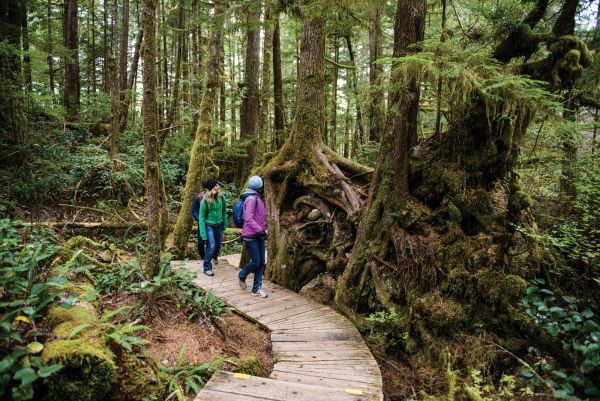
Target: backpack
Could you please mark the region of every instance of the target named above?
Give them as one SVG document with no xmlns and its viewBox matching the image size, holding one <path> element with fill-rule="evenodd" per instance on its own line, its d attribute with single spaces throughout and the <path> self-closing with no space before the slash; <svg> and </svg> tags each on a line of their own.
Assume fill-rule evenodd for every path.
<svg viewBox="0 0 600 401">
<path fill-rule="evenodd" d="M 244 200 L 240 200 L 234 204 L 232 211 L 233 220 L 235 228 L 242 228 L 244 224 L 243 210 L 245 198 Z M 249 195 L 252 196 L 257 196 L 255 195 Z"/>
</svg>

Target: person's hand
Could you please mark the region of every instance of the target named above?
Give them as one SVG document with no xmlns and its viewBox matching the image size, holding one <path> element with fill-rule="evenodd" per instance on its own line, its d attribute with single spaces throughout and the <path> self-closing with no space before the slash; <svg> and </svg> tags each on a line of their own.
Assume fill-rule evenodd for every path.
<svg viewBox="0 0 600 401">
<path fill-rule="evenodd" d="M 264 233 L 264 238 L 265 240 L 269 238 L 269 235 L 268 230 L 265 230 Z"/>
</svg>

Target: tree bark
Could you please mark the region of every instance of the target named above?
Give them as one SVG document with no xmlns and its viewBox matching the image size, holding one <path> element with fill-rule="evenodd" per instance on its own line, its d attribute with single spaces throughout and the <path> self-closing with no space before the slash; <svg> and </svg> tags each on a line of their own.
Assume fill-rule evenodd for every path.
<svg viewBox="0 0 600 401">
<path fill-rule="evenodd" d="M 381 18 L 384 4 L 379 0 L 370 3 L 369 26 L 369 92 L 370 96 L 369 115 L 369 136 L 370 140 L 379 141 L 381 137 L 384 123 L 385 123 L 384 100 L 381 78 L 383 73 L 383 65 L 375 62 L 382 57 L 382 41 Z"/>
<path fill-rule="evenodd" d="M 77 0 L 65 0 L 64 5 L 63 25 L 64 39 L 63 43 L 67 53 L 64 62 L 64 71 L 65 69 L 63 92 L 64 93 L 63 102 L 67 120 L 72 121 L 76 120 L 78 116 L 80 103 L 80 84 L 79 61 L 79 39 L 78 16 L 78 9 Z"/>
<path fill-rule="evenodd" d="M 199 106 L 200 96 L 200 69 L 199 46 L 199 39 L 198 4 L 198 0 L 192 0 L 191 30 L 192 38 L 192 74 L 191 97 L 191 102 L 194 109 Z M 196 110 L 193 116 L 193 125 L 192 132 L 196 132 L 199 116 Z"/>
<path fill-rule="evenodd" d="M 273 70 L 274 112 L 275 147 L 276 149 L 280 149 L 284 142 L 284 114 L 283 89 L 282 76 L 281 53 L 280 34 L 279 11 L 278 9 L 273 17 L 274 30 L 273 33 Z"/>
<path fill-rule="evenodd" d="M 352 68 L 352 87 L 355 99 L 356 111 L 357 126 L 361 141 L 361 145 L 369 141 L 368 134 L 365 130 L 363 124 L 362 109 L 360 103 L 359 95 L 358 90 L 358 78 L 356 68 Z M 345 35 L 345 39 L 347 46 L 351 63 L 351 66 L 356 67 L 355 58 L 350 35 Z"/>
<path fill-rule="evenodd" d="M 269 229 L 273 239 L 268 244 L 268 258 L 267 277 L 289 288 L 296 290 L 323 271 L 339 269 L 349 245 L 349 221 L 354 221 L 362 202 L 361 192 L 349 177 L 358 177 L 367 181 L 371 170 L 341 157 L 324 144 L 323 137 L 325 118 L 325 103 L 324 94 L 326 81 L 324 71 L 325 47 L 325 19 L 312 13 L 305 20 L 301 33 L 298 72 L 299 76 L 295 118 L 289 137 L 279 152 L 259 172 L 265 180 L 265 196 L 267 208 Z M 315 220 L 307 221 L 307 214 L 318 216 Z"/>
<path fill-rule="evenodd" d="M 108 30 L 108 7 L 107 2 L 110 0 L 103 0 L 103 89 L 105 93 L 110 93 L 110 87 L 109 76 L 108 63 L 109 59 L 108 42 L 109 37 Z"/>
<path fill-rule="evenodd" d="M 0 59 L 0 89 L 3 93 L 0 106 L 0 136 L 4 140 L 5 136 L 12 145 L 18 145 L 24 141 L 25 131 L 25 117 L 23 113 L 23 91 L 22 68 L 20 57 L 21 43 L 22 8 L 19 0 L 0 1 L 0 37 L 6 41 L 6 47 L 3 51 L 3 55 Z"/>
<path fill-rule="evenodd" d="M 92 93 L 95 94 L 97 89 L 96 76 L 96 59 L 97 61 L 95 45 L 96 47 L 96 35 L 95 4 L 95 0 L 90 0 L 90 8 L 92 32 L 91 33 L 91 57 L 90 55 L 91 61 L 91 81 Z"/>
<path fill-rule="evenodd" d="M 22 0 L 21 4 L 22 22 L 21 26 L 22 34 L 23 62 L 23 67 L 24 81 L 25 87 L 27 91 L 32 91 L 32 72 L 31 59 L 29 51 L 30 50 L 29 41 L 28 17 L 27 10 L 27 2 Z"/>
<path fill-rule="evenodd" d="M 219 70 L 220 61 L 220 47 L 226 12 L 227 0 L 216 0 L 214 4 L 214 29 L 211 34 L 207 64 L 207 80 L 203 92 L 199 113 L 199 122 L 190 156 L 190 160 L 182 202 L 173 234 L 173 241 L 176 255 L 184 257 L 192 224 L 191 205 L 194 197 L 201 188 L 201 183 L 211 163 L 213 168 L 212 174 L 218 177 L 218 168 L 209 160 L 210 144 L 212 137 L 213 113 L 217 99 L 220 82 L 223 72 Z"/>
<path fill-rule="evenodd" d="M 438 77 L 436 97 L 436 112 L 435 131 L 435 135 L 439 135 L 441 127 L 441 116 L 442 94 L 442 78 Z M 442 31 L 440 40 L 445 43 L 446 37 L 446 15 L 447 5 L 446 0 L 442 0 L 442 14 L 441 29 Z"/>
<path fill-rule="evenodd" d="M 47 44 L 48 54 L 47 58 L 49 79 L 49 85 L 50 93 L 54 94 L 55 90 L 54 77 L 53 56 L 52 27 L 52 0 L 48 0 L 47 11 Z"/>
<path fill-rule="evenodd" d="M 332 94 L 331 115 L 330 146 L 335 152 L 337 148 L 337 99 L 338 87 L 337 83 L 338 79 L 339 48 L 338 40 L 338 36 L 336 35 L 333 40 L 334 52 L 334 58 L 332 84 Z"/>
<path fill-rule="evenodd" d="M 184 31 L 185 21 L 184 4 L 183 0 L 179 0 L 178 5 L 178 20 L 177 43 L 177 48 L 175 64 L 175 76 L 173 84 L 170 106 L 168 110 L 165 126 L 166 129 L 161 133 L 161 138 L 165 138 L 171 130 L 167 128 L 172 127 L 175 120 L 175 116 L 179 101 L 180 82 L 182 62 L 183 52 Z M 161 139 L 161 144 L 165 140 Z"/>
<path fill-rule="evenodd" d="M 143 106 L 144 154 L 144 161 L 145 183 L 147 202 L 147 215 L 146 220 L 148 225 L 147 242 L 147 250 L 145 262 L 145 272 L 147 277 L 154 277 L 159 272 L 161 241 L 159 227 L 160 195 L 159 180 L 160 172 L 159 157 L 158 122 L 156 98 L 156 85 L 157 79 L 156 54 L 157 50 L 156 37 L 156 16 L 157 0 L 143 0 L 142 27 L 144 31 L 143 61 L 143 85 L 144 89 Z"/>
<path fill-rule="evenodd" d="M 128 89 L 128 81 L 127 66 L 128 56 L 129 34 L 129 0 L 122 0 L 122 15 L 120 37 L 119 67 L 119 92 L 120 90 L 119 98 L 122 105 L 122 113 L 126 113 L 127 107 L 125 106 L 126 92 Z"/>
<path fill-rule="evenodd" d="M 350 260 L 339 281 L 336 290 L 336 304 L 347 312 L 350 305 L 360 305 L 360 291 L 349 291 L 349 287 L 358 287 L 365 274 L 373 278 L 375 295 L 379 302 L 386 307 L 390 307 L 390 295 L 380 283 L 380 271 L 386 267 L 378 261 L 390 259 L 397 261 L 398 238 L 405 228 L 395 215 L 407 209 L 410 199 L 408 184 L 409 149 L 410 139 L 417 128 L 417 116 L 420 92 L 419 87 L 420 83 L 413 77 L 404 89 L 400 88 L 401 79 L 396 65 L 392 67 L 393 73 L 390 84 L 390 101 L 386 123 L 376 167 L 371 183 L 366 212 L 359 225 Z M 398 1 L 394 29 L 394 51 L 393 56 L 397 58 L 416 51 L 408 46 L 423 40 L 427 4 L 425 0 Z"/>
<path fill-rule="evenodd" d="M 258 130 L 260 145 L 259 153 L 264 154 L 267 150 L 269 134 L 269 113 L 270 91 L 271 74 L 273 51 L 273 17 L 272 19 L 274 5 L 272 0 L 265 0 L 265 12 L 263 49 L 260 97 L 260 109 Z"/>
<path fill-rule="evenodd" d="M 240 127 L 240 131 L 241 139 L 246 142 L 247 156 L 239 177 L 238 182 L 243 183 L 254 164 L 256 156 L 256 144 L 258 133 L 259 97 L 260 50 L 260 6 L 261 0 L 257 0 L 248 4 L 250 8 L 247 13 L 246 29 L 247 33 L 247 42 L 245 60 L 244 87 L 245 91 L 242 101 L 240 116 L 241 120 Z"/>
<path fill-rule="evenodd" d="M 123 107 L 121 112 L 119 132 L 123 132 L 127 125 L 129 109 L 133 93 L 137 75 L 139 62 L 141 45 L 143 38 L 143 29 L 141 26 L 137 35 L 132 59 L 127 82 Z"/>
</svg>

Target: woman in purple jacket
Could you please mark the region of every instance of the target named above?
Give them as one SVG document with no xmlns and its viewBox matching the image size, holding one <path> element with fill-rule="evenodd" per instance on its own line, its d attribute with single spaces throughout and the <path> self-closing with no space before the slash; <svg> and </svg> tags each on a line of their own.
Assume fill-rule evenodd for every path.
<svg viewBox="0 0 600 401">
<path fill-rule="evenodd" d="M 242 228 L 242 237 L 247 247 L 251 260 L 238 274 L 240 287 L 244 290 L 247 286 L 245 280 L 250 273 L 254 273 L 254 279 L 252 289 L 252 294 L 266 299 L 267 295 L 262 289 L 262 280 L 265 267 L 266 254 L 265 247 L 265 240 L 267 236 L 266 225 L 266 211 L 264 203 L 262 200 L 263 186 L 263 180 L 258 176 L 252 176 L 248 182 L 248 187 L 240 197 L 244 202 L 243 210 L 244 224 Z"/>
</svg>

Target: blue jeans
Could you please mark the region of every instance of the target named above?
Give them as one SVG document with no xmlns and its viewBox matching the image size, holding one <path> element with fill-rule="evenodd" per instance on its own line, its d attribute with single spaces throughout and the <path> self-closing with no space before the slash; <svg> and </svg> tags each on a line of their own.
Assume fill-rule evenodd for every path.
<svg viewBox="0 0 600 401">
<path fill-rule="evenodd" d="M 204 261 L 204 272 L 212 270 L 212 259 L 216 257 L 220 251 L 222 240 L 223 229 L 223 225 L 219 225 L 213 226 L 209 224 L 206 224 L 206 228 L 207 238 L 205 242 L 206 246 Z"/>
<path fill-rule="evenodd" d="M 246 244 L 251 260 L 240 272 L 239 275 L 240 280 L 245 281 L 247 277 L 250 273 L 254 273 L 254 279 L 252 288 L 252 292 L 255 293 L 262 287 L 262 280 L 265 268 L 265 261 L 266 257 L 265 250 L 265 238 L 244 238 L 244 243 Z"/>
</svg>

